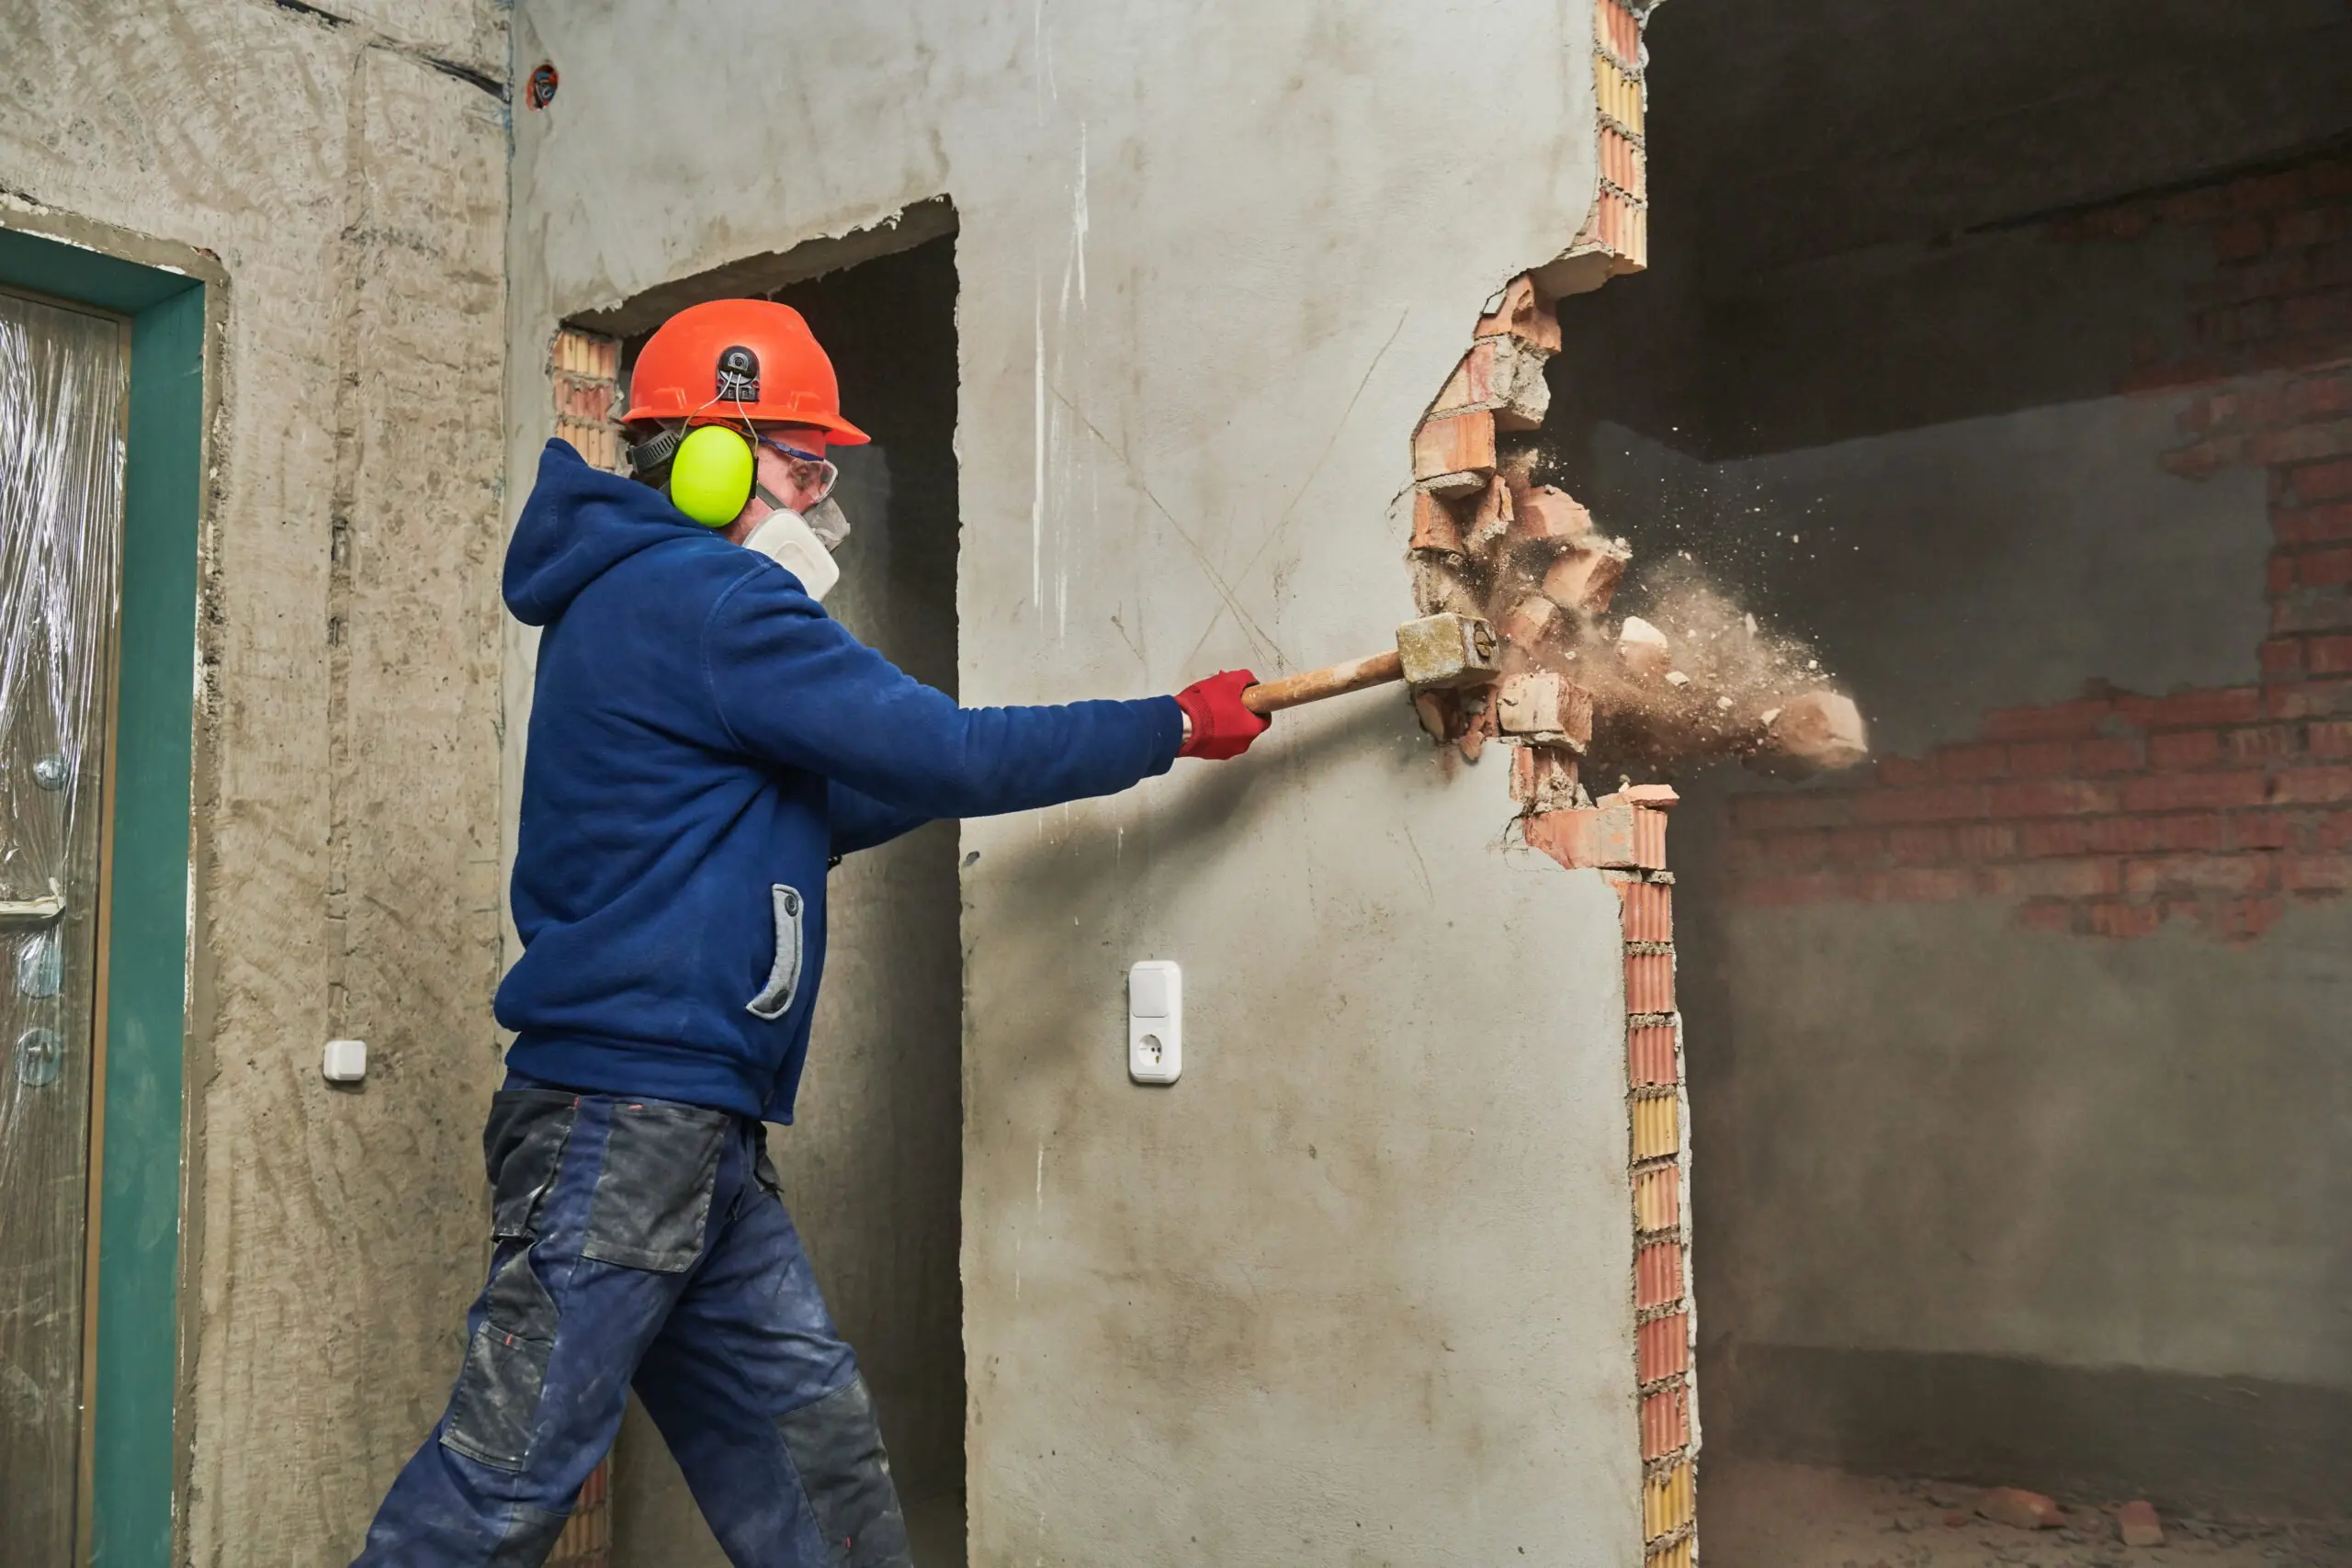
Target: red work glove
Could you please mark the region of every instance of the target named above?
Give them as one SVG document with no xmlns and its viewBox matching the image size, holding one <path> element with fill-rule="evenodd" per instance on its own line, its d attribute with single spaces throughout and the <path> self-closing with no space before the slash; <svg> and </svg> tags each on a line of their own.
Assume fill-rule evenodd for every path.
<svg viewBox="0 0 2352 1568">
<path fill-rule="evenodd" d="M 1179 755 L 1225 761 L 1238 755 L 1270 728 L 1270 718 L 1249 711 L 1240 701 L 1243 690 L 1257 683 L 1254 674 L 1246 671 L 1228 671 L 1197 682 L 1175 696 L 1190 721 L 1190 733 Z"/>
</svg>

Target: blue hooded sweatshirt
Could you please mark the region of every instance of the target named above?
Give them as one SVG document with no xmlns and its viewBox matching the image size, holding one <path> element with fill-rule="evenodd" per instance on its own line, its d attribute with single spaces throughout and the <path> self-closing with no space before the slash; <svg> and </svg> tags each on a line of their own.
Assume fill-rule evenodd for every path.
<svg viewBox="0 0 2352 1568">
<path fill-rule="evenodd" d="M 503 599 L 519 621 L 541 627 L 511 903 L 525 951 L 496 993 L 496 1019 L 518 1034 L 507 1058 L 514 1072 L 572 1089 L 662 1098 L 789 1122 L 825 956 L 825 876 L 830 859 L 885 841 L 926 820 L 1018 811 L 1117 791 L 1170 768 L 1181 743 L 1182 712 L 1173 698 L 972 710 L 907 676 L 834 622 L 786 568 L 688 520 L 653 489 L 591 468 L 560 440 L 548 442 L 504 561 Z"/>
</svg>

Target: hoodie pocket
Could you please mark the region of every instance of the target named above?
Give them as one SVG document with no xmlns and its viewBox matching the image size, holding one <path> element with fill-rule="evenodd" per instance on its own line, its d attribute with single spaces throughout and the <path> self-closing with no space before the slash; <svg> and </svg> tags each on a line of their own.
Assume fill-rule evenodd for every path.
<svg viewBox="0 0 2352 1568">
<path fill-rule="evenodd" d="M 771 888 L 774 912 L 775 945 L 772 969 L 764 988 L 746 1005 L 751 1014 L 773 1021 L 786 1013 L 796 1000 L 804 962 L 804 899 L 795 889 L 786 885 L 774 885 Z"/>
</svg>

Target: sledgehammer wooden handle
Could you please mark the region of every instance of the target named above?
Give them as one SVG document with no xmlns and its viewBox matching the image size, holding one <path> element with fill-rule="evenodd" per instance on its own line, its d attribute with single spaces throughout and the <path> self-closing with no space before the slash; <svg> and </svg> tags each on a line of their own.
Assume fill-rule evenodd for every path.
<svg viewBox="0 0 2352 1568">
<path fill-rule="evenodd" d="M 1253 685 L 1244 690 L 1240 700 L 1249 710 L 1261 716 L 1399 680 L 1405 675 L 1400 652 L 1393 650 Z"/>
</svg>

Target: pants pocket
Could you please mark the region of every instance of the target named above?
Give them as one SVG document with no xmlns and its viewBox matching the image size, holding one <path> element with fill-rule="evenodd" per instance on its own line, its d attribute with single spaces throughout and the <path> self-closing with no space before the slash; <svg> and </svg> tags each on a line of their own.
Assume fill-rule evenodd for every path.
<svg viewBox="0 0 2352 1568">
<path fill-rule="evenodd" d="M 549 1090 L 505 1090 L 495 1093 L 483 1136 L 485 1165 L 492 1190 L 493 1237 L 514 1238 L 532 1235 L 539 1205 L 554 1180 L 577 1115 L 577 1096 Z"/>
<path fill-rule="evenodd" d="M 775 927 L 775 947 L 771 974 L 763 989 L 747 1004 L 747 1010 L 767 1021 L 779 1019 L 792 1007 L 797 993 L 805 952 L 803 931 L 805 902 L 798 891 L 780 883 L 771 887 Z"/>
<path fill-rule="evenodd" d="M 777 1419 L 777 1425 L 809 1506 L 831 1549 L 832 1568 L 911 1568 L 910 1549 L 871 1397 L 860 1375 L 834 1393 Z"/>
<path fill-rule="evenodd" d="M 484 1319 L 469 1342 L 441 1440 L 446 1447 L 492 1468 L 518 1472 L 524 1468 L 537 1415 L 557 1326 L 557 1306 L 537 1278 L 527 1248 L 509 1248 L 492 1274 Z"/>
<path fill-rule="evenodd" d="M 615 1103 L 603 1160 L 593 1194 L 582 1253 L 584 1258 L 658 1272 L 684 1272 L 700 1256 L 720 1154 L 733 1118 L 725 1111 L 659 1100 Z"/>
</svg>

